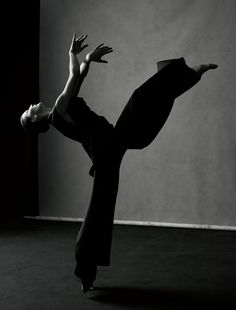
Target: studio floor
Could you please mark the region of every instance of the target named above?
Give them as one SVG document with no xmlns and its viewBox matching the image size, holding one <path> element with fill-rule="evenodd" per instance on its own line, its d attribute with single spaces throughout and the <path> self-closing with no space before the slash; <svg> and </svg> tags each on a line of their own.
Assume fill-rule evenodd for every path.
<svg viewBox="0 0 236 310">
<path fill-rule="evenodd" d="M 236 307 L 236 231 L 151 227 L 114 225 L 111 267 L 99 267 L 96 284 L 96 290 L 84 295 L 80 289 L 80 282 L 73 274 L 75 264 L 74 255 L 74 244 L 77 232 L 82 224 L 73 222 L 62 222 L 26 219 L 22 220 L 6 221 L 1 222 L 0 239 L 0 310 L 71 310 L 142 309 L 146 310 L 153 309 L 163 310 L 172 309 L 225 309 Z"/>
</svg>

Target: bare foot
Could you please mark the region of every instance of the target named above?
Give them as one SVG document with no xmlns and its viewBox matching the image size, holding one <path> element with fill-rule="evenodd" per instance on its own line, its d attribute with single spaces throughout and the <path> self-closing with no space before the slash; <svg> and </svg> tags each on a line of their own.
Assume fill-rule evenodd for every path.
<svg viewBox="0 0 236 310">
<path fill-rule="evenodd" d="M 196 66 L 192 67 L 192 68 L 199 76 L 200 77 L 201 77 L 203 73 L 207 72 L 209 70 L 215 69 L 219 66 L 215 64 L 203 64 Z"/>
</svg>

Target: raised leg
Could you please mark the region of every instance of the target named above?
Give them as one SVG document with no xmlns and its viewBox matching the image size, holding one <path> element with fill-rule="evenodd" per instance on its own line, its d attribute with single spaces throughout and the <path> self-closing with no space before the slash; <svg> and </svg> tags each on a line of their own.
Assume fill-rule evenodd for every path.
<svg viewBox="0 0 236 310">
<path fill-rule="evenodd" d="M 217 68 L 217 65 L 213 64 L 204 64 L 192 67 L 186 65 L 184 58 L 177 59 L 168 59 L 157 63 L 158 72 L 135 90 L 121 114 L 115 126 L 118 135 L 128 149 L 141 149 L 148 146 L 155 138 L 165 123 L 173 107 L 174 100 L 192 87 L 201 79 L 202 75 L 209 70 Z"/>
<path fill-rule="evenodd" d="M 193 69 L 187 66 L 183 58 L 167 60 L 158 63 L 158 72 L 135 90 L 121 114 L 115 126 L 115 129 L 127 148 L 134 149 L 141 149 L 149 145 L 154 139 L 164 125 L 170 113 L 173 106 L 174 100 L 195 85 L 200 79 L 200 75 L 195 68 Z"/>
</svg>

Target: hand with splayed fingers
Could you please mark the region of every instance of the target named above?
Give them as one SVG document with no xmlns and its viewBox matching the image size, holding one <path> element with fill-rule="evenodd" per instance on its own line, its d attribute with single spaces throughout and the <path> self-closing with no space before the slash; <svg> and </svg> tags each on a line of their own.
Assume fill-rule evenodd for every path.
<svg viewBox="0 0 236 310">
<path fill-rule="evenodd" d="M 83 43 L 87 37 L 87 35 L 82 35 L 77 38 L 76 37 L 76 33 L 74 33 L 73 36 L 70 48 L 69 53 L 74 53 L 72 54 L 76 55 L 80 53 L 86 48 L 89 46 L 87 44 L 83 45 Z"/>
<path fill-rule="evenodd" d="M 103 45 L 105 44 L 101 44 L 99 45 L 86 55 L 85 60 L 89 62 L 93 62 L 102 63 L 108 63 L 108 61 L 102 59 L 103 56 L 112 52 L 113 52 L 113 49 L 111 47 L 105 46 Z"/>
</svg>

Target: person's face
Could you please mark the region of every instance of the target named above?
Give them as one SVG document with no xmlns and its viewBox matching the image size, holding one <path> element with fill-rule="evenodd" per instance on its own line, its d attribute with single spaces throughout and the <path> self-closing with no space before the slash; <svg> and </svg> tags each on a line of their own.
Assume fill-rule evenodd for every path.
<svg viewBox="0 0 236 310">
<path fill-rule="evenodd" d="M 50 111 L 50 108 L 46 107 L 42 102 L 37 103 L 39 104 L 30 105 L 29 109 L 26 111 L 27 115 L 31 118 L 32 121 L 36 121 L 38 117 L 39 117 Z"/>
</svg>

